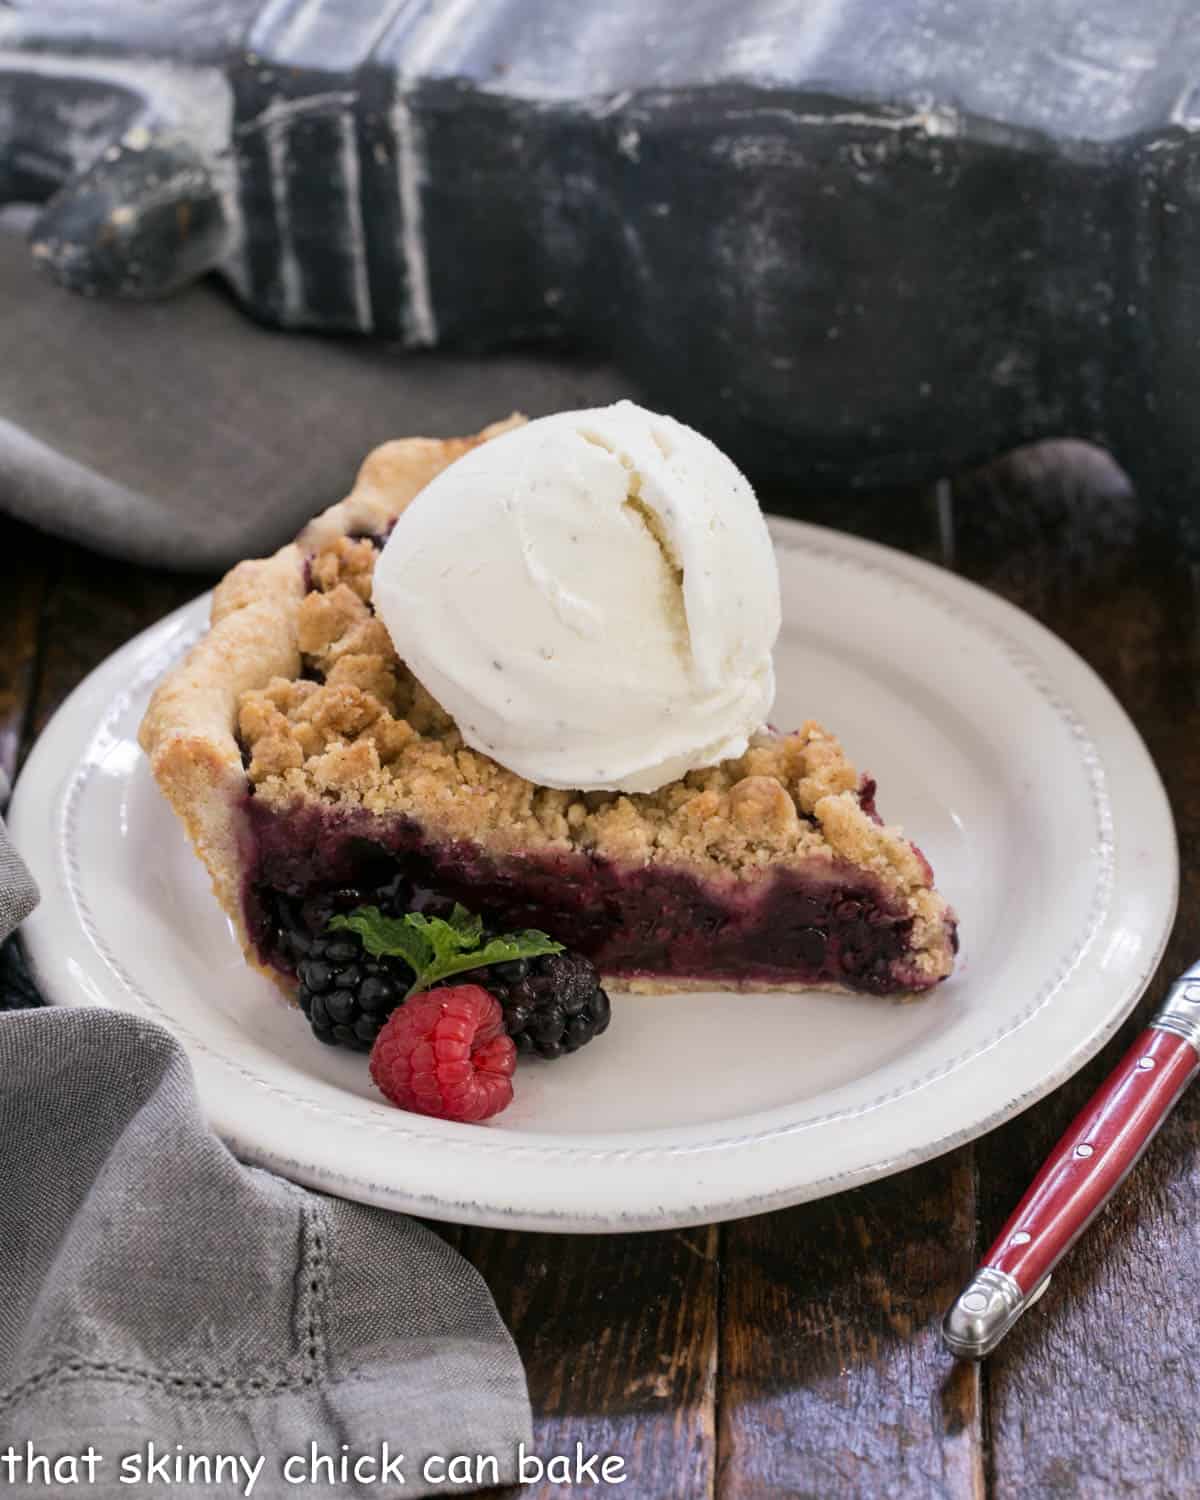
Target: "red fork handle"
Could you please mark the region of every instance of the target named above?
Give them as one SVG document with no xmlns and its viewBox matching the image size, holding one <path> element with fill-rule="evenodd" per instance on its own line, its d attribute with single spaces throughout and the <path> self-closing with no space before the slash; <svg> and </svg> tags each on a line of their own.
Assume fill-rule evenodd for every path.
<svg viewBox="0 0 1200 1500">
<path fill-rule="evenodd" d="M 1141 1033 L 1123 1059 L 1065 1132 L 989 1250 L 978 1272 L 951 1307 L 942 1326 L 948 1348 L 959 1357 L 980 1358 L 992 1351 L 1042 1289 L 1049 1275 L 1123 1181 L 1200 1067 L 1197 1038 L 1187 1024 L 1172 1025 L 1169 1018 L 1183 1003 L 1200 1009 L 1200 980 L 1191 980 L 1187 996 L 1181 983 L 1152 1026 Z"/>
</svg>

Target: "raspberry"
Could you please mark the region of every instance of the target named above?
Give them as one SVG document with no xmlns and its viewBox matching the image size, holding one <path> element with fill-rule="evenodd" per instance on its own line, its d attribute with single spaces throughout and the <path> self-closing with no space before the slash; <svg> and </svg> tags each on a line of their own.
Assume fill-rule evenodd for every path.
<svg viewBox="0 0 1200 1500">
<path fill-rule="evenodd" d="M 462 984 L 415 995 L 391 1015 L 379 1034 L 370 1055 L 370 1073 L 383 1094 L 397 1107 L 445 1119 L 476 1122 L 497 1114 L 511 1102 L 513 1094 L 511 1079 L 516 1060 L 515 1046 L 505 1032 L 502 1009 L 496 999 L 477 984 Z"/>
</svg>

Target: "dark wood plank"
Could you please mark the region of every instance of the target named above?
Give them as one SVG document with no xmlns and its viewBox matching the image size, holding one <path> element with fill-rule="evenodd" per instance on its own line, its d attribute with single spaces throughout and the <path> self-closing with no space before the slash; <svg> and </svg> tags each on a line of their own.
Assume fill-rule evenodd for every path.
<svg viewBox="0 0 1200 1500">
<path fill-rule="evenodd" d="M 43 613 L 43 648 L 40 655 L 38 688 L 28 726 L 30 739 L 42 730 L 51 715 L 72 689 L 121 644 L 211 585 L 214 580 L 149 569 L 100 557 L 79 547 L 59 545 L 62 558 L 60 571 L 48 593 Z"/>
<path fill-rule="evenodd" d="M 871 1495 L 973 1497 L 982 1493 L 983 1457 L 978 1376 L 971 1369 L 957 1369 L 941 1350 L 937 1324 L 976 1256 L 973 1157 L 969 1149 L 910 1174 L 825 1202 L 726 1225 L 722 1249 L 721 1367 L 718 1386 L 718 1495 L 723 1500 L 759 1500 L 771 1495 L 854 1500 Z M 945 495 L 936 489 L 927 493 L 843 498 L 826 506 L 806 501 L 802 515 L 944 563 L 953 544 L 945 525 Z"/>
<path fill-rule="evenodd" d="M 15 772 L 19 750 L 26 731 L 36 684 L 37 655 L 45 600 L 55 568 L 54 553 L 48 538 L 13 520 L 0 518 L 0 590 L 4 619 L 3 635 L 4 649 L 0 654 L 0 767 L 11 779 Z"/>
<path fill-rule="evenodd" d="M 486 1279 L 525 1361 L 534 1415 L 534 1442 L 539 1455 L 574 1454 L 577 1442 L 588 1452 L 623 1457 L 625 1482 L 578 1487 L 581 1494 L 656 1500 L 703 1500 L 714 1492 L 714 1413 L 717 1343 L 718 1230 L 716 1226 L 675 1232 L 603 1236 L 557 1236 L 469 1230 L 448 1233 Z M 562 1485 L 543 1482 L 521 1488 L 522 1500 L 552 1500 L 569 1492 Z"/>
<path fill-rule="evenodd" d="M 974 1252 L 975 1212 L 973 1155 L 969 1148 L 911 1172 L 825 1201 L 726 1225 L 723 1260 L 722 1355 L 718 1386 L 719 1500 L 852 1500 L 880 1496 L 974 1500 L 984 1494 L 978 1370 L 954 1364 L 941 1350 L 938 1328 L 941 1313 L 968 1273 Z"/>
<path fill-rule="evenodd" d="M 1170 978 L 1200 953 L 1200 625 L 1194 580 L 1169 537 L 1150 532 L 1129 489 L 1103 460 L 1055 447 L 1024 454 L 955 485 L 955 526 L 961 570 L 1027 607 L 1073 646 L 1099 671 L 1138 724 L 1164 777 L 1180 831 L 1183 877 L 1180 917 L 1159 978 L 1116 1040 L 1066 1087 L 978 1144 L 981 1228 L 988 1243 L 1056 1139 L 1153 1010 Z M 990 1443 L 989 1492 L 1002 1500 L 1028 1496 L 1140 1497 L 1155 1500 L 1200 1493 L 1200 1430 L 1196 1424 L 1200 1369 L 1192 1356 L 1197 1316 L 1190 1272 L 1200 1250 L 1200 1185 L 1194 1168 L 1200 1128 L 1200 1093 L 1190 1093 L 1121 1192 L 1056 1273 L 1048 1293 L 989 1362 L 985 1374 Z"/>
</svg>

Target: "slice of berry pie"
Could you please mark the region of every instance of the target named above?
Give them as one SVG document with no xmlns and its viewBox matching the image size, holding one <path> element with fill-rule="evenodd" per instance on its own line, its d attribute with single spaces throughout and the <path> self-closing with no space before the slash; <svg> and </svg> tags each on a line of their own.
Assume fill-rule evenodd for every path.
<svg viewBox="0 0 1200 1500">
<path fill-rule="evenodd" d="M 335 913 L 373 905 L 386 912 L 434 912 L 460 902 L 499 930 L 536 928 L 592 960 L 610 987 L 643 989 L 818 987 L 883 995 L 925 991 L 950 973 L 956 948 L 955 922 L 920 851 L 876 815 L 874 782 L 857 774 L 834 737 L 812 721 L 793 733 L 756 732 L 742 753 L 643 792 L 576 791 L 530 781 L 466 742 L 463 731 L 397 656 L 388 630 L 372 609 L 372 576 L 382 543 L 405 508 L 447 465 L 518 422 L 513 418 L 465 441 L 406 440 L 385 444 L 365 461 L 353 491 L 272 558 L 239 563 L 214 592 L 211 629 L 159 686 L 144 719 L 140 738 L 160 785 L 185 826 L 252 961 L 290 986 L 301 958 Z"/>
</svg>

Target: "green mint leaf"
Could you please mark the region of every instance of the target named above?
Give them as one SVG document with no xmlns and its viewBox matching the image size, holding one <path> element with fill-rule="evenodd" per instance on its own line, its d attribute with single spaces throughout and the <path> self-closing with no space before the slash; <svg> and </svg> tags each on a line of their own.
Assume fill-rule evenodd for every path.
<svg viewBox="0 0 1200 1500">
<path fill-rule="evenodd" d="M 433 945 L 419 927 L 411 925 L 409 918 L 392 918 L 384 915 L 374 906 L 357 909 L 349 915 L 334 916 L 329 925 L 332 929 L 353 931 L 361 937 L 365 949 L 373 957 L 391 956 L 403 959 L 418 977 L 435 956 Z"/>
<path fill-rule="evenodd" d="M 437 953 L 445 951 L 464 951 L 479 947 L 482 939 L 482 919 L 469 913 L 465 908 L 456 903 L 448 920 L 437 918 L 430 919 L 419 913 L 409 913 L 404 920 L 419 930 L 429 939 Z"/>
<path fill-rule="evenodd" d="M 465 946 L 478 947 L 482 936 L 482 918 L 473 914 L 460 904 L 455 903 L 448 921 L 455 930 L 463 935 Z"/>
<path fill-rule="evenodd" d="M 545 934 L 536 930 L 524 930 L 503 935 L 472 951 L 453 954 L 447 952 L 419 977 L 419 981 L 413 988 L 426 988 L 436 981 L 456 974 L 502 962 L 562 952 L 563 945 L 552 940 Z"/>
<path fill-rule="evenodd" d="M 478 945 L 478 935 L 471 941 L 471 933 L 440 918 L 428 918 L 418 913 L 409 913 L 404 920 L 428 946 L 429 958 L 417 973 L 413 989 L 425 989 L 442 973 L 452 971 L 446 967 Z"/>
<path fill-rule="evenodd" d="M 400 957 L 413 971 L 415 976 L 405 998 L 452 975 L 503 962 L 561 952 L 564 947 L 538 930 L 513 931 L 484 942 L 482 919 L 456 903 L 448 919 L 429 918 L 419 913 L 409 913 L 401 918 L 386 917 L 377 907 L 360 908 L 350 914 L 334 916 L 329 925 L 334 930 L 351 930 L 359 935 L 367 952 L 376 957 Z"/>
</svg>

